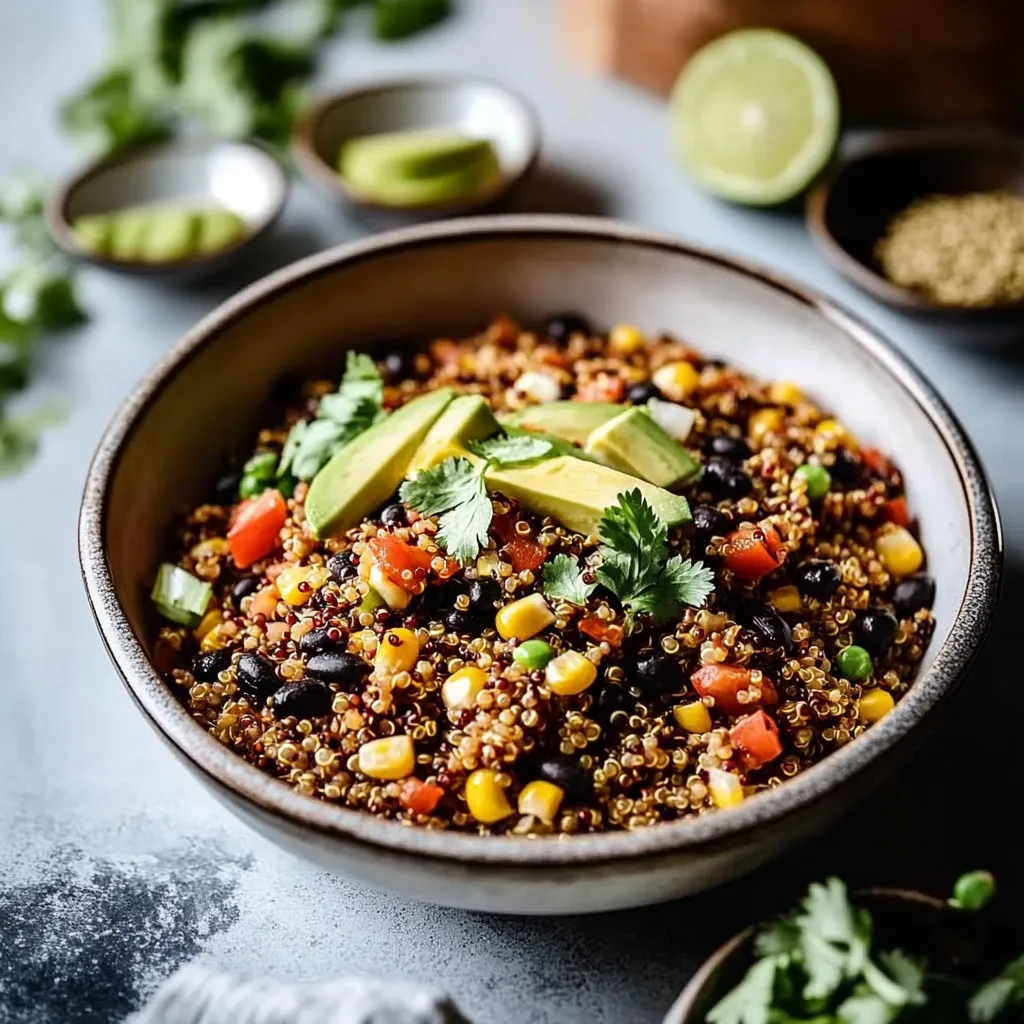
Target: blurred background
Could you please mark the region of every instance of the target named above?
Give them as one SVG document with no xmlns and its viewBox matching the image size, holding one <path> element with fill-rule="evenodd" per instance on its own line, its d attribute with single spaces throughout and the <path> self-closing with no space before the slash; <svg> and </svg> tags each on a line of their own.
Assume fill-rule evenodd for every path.
<svg viewBox="0 0 1024 1024">
<path fill-rule="evenodd" d="M 991 867 L 1001 878 L 1010 914 L 1024 909 L 1016 867 L 1015 781 L 1019 773 L 1009 726 L 1020 715 L 1018 622 L 1024 611 L 1024 256 L 1024 150 L 1016 133 L 1024 98 L 1019 52 L 1024 8 L 994 0 L 790 0 L 776 4 L 745 0 L 285 0 L 40 0 L 0 4 L 0 573 L 0 695 L 4 696 L 6 749 L 0 783 L 0 1022 L 120 1020 L 177 967 L 197 957 L 227 968 L 296 979 L 388 972 L 442 985 L 477 1022 L 659 1022 L 681 985 L 718 941 L 827 873 L 943 891 L 964 867 Z M 79 578 L 74 529 L 84 475 L 105 423 L 138 380 L 184 331 L 234 292 L 281 265 L 373 231 L 480 207 L 481 212 L 552 212 L 614 217 L 753 260 L 828 294 L 887 335 L 926 374 L 960 418 L 986 464 L 1004 519 L 1007 553 L 1004 595 L 992 638 L 955 715 L 914 764 L 829 834 L 747 879 L 684 903 L 587 919 L 535 920 L 472 916 L 365 891 L 289 858 L 226 818 L 160 746 L 124 695 L 92 624 Z M 497 163 L 424 196 L 373 191 L 339 155 L 346 140 L 411 125 L 408 105 L 348 113 L 353 91 L 426 75 L 507 88 L 475 123 L 462 93 L 413 108 L 493 139 Z M 207 203 L 141 231 L 138 211 L 174 199 L 174 185 L 213 158 L 228 178 Z M 172 157 L 143 167 L 146 188 L 102 175 L 145 153 Z M 207 151 L 208 137 L 259 140 L 258 156 Z M 735 37 L 728 33 L 766 27 L 788 36 Z M 973 202 L 913 203 L 950 192 Z M 215 207 L 233 214 L 218 229 L 206 215 Z"/>
</svg>

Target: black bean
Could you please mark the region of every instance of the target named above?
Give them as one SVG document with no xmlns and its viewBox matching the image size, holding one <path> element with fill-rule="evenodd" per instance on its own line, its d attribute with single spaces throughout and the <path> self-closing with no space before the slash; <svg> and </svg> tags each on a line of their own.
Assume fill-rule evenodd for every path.
<svg viewBox="0 0 1024 1024">
<path fill-rule="evenodd" d="M 299 641 L 298 647 L 301 653 L 309 655 L 321 652 L 335 646 L 337 642 L 331 640 L 329 636 L 330 628 L 325 626 L 312 629 L 303 635 Z"/>
<path fill-rule="evenodd" d="M 279 720 L 289 717 L 301 719 L 310 719 L 325 716 L 331 712 L 334 694 L 325 682 L 314 679 L 305 679 L 286 683 L 273 694 L 273 708 L 275 716 Z"/>
<path fill-rule="evenodd" d="M 680 693 L 685 685 L 685 678 L 681 667 L 675 659 L 659 651 L 652 651 L 641 655 L 637 660 L 633 672 L 633 681 L 640 690 L 646 693 Z"/>
<path fill-rule="evenodd" d="M 232 604 L 236 611 L 240 611 L 242 601 L 245 597 L 250 596 L 260 589 L 260 578 L 253 575 L 240 578 L 234 585 L 231 592 L 231 598 Z"/>
<path fill-rule="evenodd" d="M 502 599 L 502 588 L 497 582 L 491 579 L 479 579 L 470 583 L 468 593 L 471 611 L 481 616 L 493 616 L 495 612 L 497 603 Z"/>
<path fill-rule="evenodd" d="M 895 616 L 883 609 L 872 609 L 861 612 L 857 617 L 854 632 L 858 643 L 874 657 L 883 657 L 888 651 L 895 639 L 899 628 L 899 623 Z"/>
<path fill-rule="evenodd" d="M 829 598 L 835 594 L 841 582 L 841 577 L 838 567 L 830 561 L 818 560 L 807 560 L 797 566 L 794 575 L 798 588 L 807 595 L 823 600 Z"/>
<path fill-rule="evenodd" d="M 719 456 L 707 461 L 700 485 L 718 499 L 738 499 L 749 495 L 753 488 L 752 479 L 742 470 Z"/>
<path fill-rule="evenodd" d="M 697 555 L 703 554 L 713 536 L 724 537 L 730 530 L 731 522 L 725 514 L 710 506 L 700 505 L 692 508 L 692 517 L 695 540 L 695 547 Z"/>
<path fill-rule="evenodd" d="M 910 617 L 920 609 L 931 609 L 934 603 L 936 587 L 935 582 L 929 575 L 921 574 L 904 578 L 896 587 L 893 593 L 893 602 L 899 615 L 905 618 Z"/>
<path fill-rule="evenodd" d="M 627 709 L 630 699 L 629 694 L 622 686 L 606 681 L 598 690 L 593 705 L 594 710 L 599 717 L 607 721 L 614 712 Z"/>
<path fill-rule="evenodd" d="M 662 394 L 659 388 L 651 381 L 646 381 L 633 384 L 626 390 L 626 397 L 628 401 L 634 405 L 641 405 L 645 404 L 652 399 L 661 399 Z"/>
<path fill-rule="evenodd" d="M 237 502 L 239 498 L 239 487 L 242 475 L 240 471 L 226 473 L 218 479 L 214 488 L 214 496 L 216 504 L 231 505 Z"/>
<path fill-rule="evenodd" d="M 475 633 L 480 626 L 480 617 L 469 611 L 464 611 L 456 608 L 449 611 L 445 617 L 445 625 L 452 632 L 461 636 Z"/>
<path fill-rule="evenodd" d="M 319 651 L 308 658 L 306 664 L 306 670 L 309 675 L 325 682 L 336 683 L 349 692 L 360 689 L 371 670 L 370 666 L 359 657 L 343 650 L 339 644 L 330 648 Z"/>
<path fill-rule="evenodd" d="M 385 374 L 389 381 L 396 382 L 413 378 L 415 374 L 415 353 L 405 349 L 394 351 L 386 355 L 383 361 Z"/>
<path fill-rule="evenodd" d="M 358 558 L 350 551 L 345 551 L 331 557 L 327 563 L 328 570 L 335 581 L 343 582 L 354 578 L 359 574 L 355 564 Z"/>
<path fill-rule="evenodd" d="M 233 652 L 229 649 L 225 648 L 197 655 L 193 662 L 192 673 L 196 680 L 204 682 L 211 682 L 215 680 L 221 671 L 226 670 L 230 666 Z"/>
<path fill-rule="evenodd" d="M 573 334 L 577 333 L 585 335 L 591 335 L 591 323 L 580 314 L 573 312 L 564 312 L 550 317 L 545 321 L 541 332 L 548 338 L 557 342 L 567 342 Z"/>
<path fill-rule="evenodd" d="M 251 652 L 246 652 L 241 656 L 236 670 L 239 687 L 248 696 L 256 699 L 262 703 L 279 687 L 280 681 L 277 676 L 274 664 L 267 658 Z"/>
<path fill-rule="evenodd" d="M 709 439 L 705 444 L 704 449 L 705 453 L 710 456 L 718 456 L 730 462 L 741 462 L 749 457 L 751 453 L 749 446 L 743 439 L 729 435 L 719 435 Z"/>
<path fill-rule="evenodd" d="M 543 759 L 538 766 L 538 777 L 563 789 L 567 803 L 580 803 L 588 799 L 592 790 L 592 779 L 574 758 L 564 755 L 553 755 Z"/>
<path fill-rule="evenodd" d="M 791 627 L 774 609 L 767 606 L 753 606 L 748 611 L 747 620 L 752 628 L 766 645 L 783 649 L 787 654 L 791 651 L 793 644 Z"/>
<path fill-rule="evenodd" d="M 381 521 L 384 525 L 392 527 L 399 527 L 407 525 L 407 515 L 404 506 L 400 504 L 391 504 L 384 508 L 381 514 Z"/>
<path fill-rule="evenodd" d="M 836 449 L 833 462 L 826 467 L 833 479 L 847 486 L 857 485 L 861 480 L 863 475 L 863 466 L 859 457 L 845 448 L 841 447 Z"/>
</svg>

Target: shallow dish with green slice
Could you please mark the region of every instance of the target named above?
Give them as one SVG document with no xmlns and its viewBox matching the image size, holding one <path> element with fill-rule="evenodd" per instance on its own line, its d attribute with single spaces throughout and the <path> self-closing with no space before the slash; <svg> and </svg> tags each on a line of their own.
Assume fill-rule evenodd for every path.
<svg viewBox="0 0 1024 1024">
<path fill-rule="evenodd" d="M 768 28 L 734 31 L 715 40 L 696 53 L 681 73 L 670 99 L 671 138 L 679 162 L 699 185 L 720 198 L 746 205 L 776 205 L 801 193 L 825 167 L 836 145 L 841 120 L 836 84 L 826 64 L 814 51 L 792 36 Z"/>
</svg>

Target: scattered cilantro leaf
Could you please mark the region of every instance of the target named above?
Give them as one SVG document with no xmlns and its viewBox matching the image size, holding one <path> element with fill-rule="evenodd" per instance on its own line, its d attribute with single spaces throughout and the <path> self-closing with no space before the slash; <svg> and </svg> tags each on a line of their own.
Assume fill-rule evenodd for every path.
<svg viewBox="0 0 1024 1024">
<path fill-rule="evenodd" d="M 101 152 L 108 152 L 134 145 L 159 142 L 169 137 L 171 133 L 170 119 L 167 113 L 143 103 L 136 97 L 131 73 L 123 70 L 112 70 L 91 81 L 81 92 L 63 102 L 59 114 L 61 126 L 68 134 L 78 137 L 86 148 Z"/>
<path fill-rule="evenodd" d="M 895 1005 L 916 1005 L 924 1002 L 923 988 L 926 972 L 926 965 L 924 961 L 913 957 L 901 950 L 883 951 L 877 955 L 882 970 L 870 960 L 866 961 L 863 972 L 865 980 L 878 995 Z"/>
<path fill-rule="evenodd" d="M 788 915 L 759 929 L 754 940 L 754 948 L 758 956 L 790 957 L 798 952 L 800 948 L 800 930 L 793 917 Z"/>
<path fill-rule="evenodd" d="M 59 424 L 65 417 L 64 410 L 55 406 L 45 406 L 21 417 L 0 418 L 0 476 L 12 474 L 23 468 L 37 453 L 41 434 L 48 428 Z"/>
<path fill-rule="evenodd" d="M 1024 954 L 1010 962 L 999 975 L 982 985 L 974 994 L 968 1002 L 968 1016 L 972 1024 L 987 1024 L 998 1019 L 1010 1009 L 1024 1006 Z"/>
<path fill-rule="evenodd" d="M 462 564 L 466 564 L 476 557 L 487 540 L 487 533 L 493 514 L 493 508 L 486 490 L 484 478 L 487 462 L 474 466 L 469 460 L 453 458 L 421 471 L 402 484 L 399 493 L 401 500 L 424 516 L 439 516 L 438 542 L 446 552 Z"/>
<path fill-rule="evenodd" d="M 584 580 L 585 570 L 580 568 L 575 558 L 565 554 L 559 554 L 544 564 L 543 573 L 543 589 L 546 596 L 553 599 L 559 599 L 577 606 L 583 606 L 596 586 L 596 581 L 588 583 Z"/>
<path fill-rule="evenodd" d="M 679 616 L 685 605 L 701 606 L 713 590 L 713 572 L 701 563 L 683 559 L 678 555 L 669 557 L 667 545 L 667 528 L 638 488 L 618 494 L 617 503 L 606 511 L 599 524 L 603 563 L 597 570 L 597 579 L 617 597 L 627 611 L 626 626 L 631 629 L 636 613 L 647 613 L 658 623 L 667 622 Z"/>
<path fill-rule="evenodd" d="M 876 993 L 867 988 L 857 990 L 840 1004 L 837 1013 L 837 1018 L 840 1024 L 891 1024 L 900 1013 L 901 1008 L 888 1003 Z"/>
<path fill-rule="evenodd" d="M 451 11 L 451 0 L 374 0 L 374 29 L 378 39 L 389 41 L 403 39 L 424 30 L 445 19 Z"/>
<path fill-rule="evenodd" d="M 552 452 L 552 446 L 550 442 L 540 438 L 533 438 L 522 436 L 507 436 L 503 435 L 486 440 L 470 442 L 469 447 L 476 454 L 497 466 L 510 466 L 532 461 L 549 456 Z"/>
<path fill-rule="evenodd" d="M 773 992 L 778 961 L 773 957 L 766 957 L 756 962 L 747 972 L 739 984 L 714 1006 L 706 1015 L 707 1024 L 768 1024 L 773 1001 Z"/>
</svg>

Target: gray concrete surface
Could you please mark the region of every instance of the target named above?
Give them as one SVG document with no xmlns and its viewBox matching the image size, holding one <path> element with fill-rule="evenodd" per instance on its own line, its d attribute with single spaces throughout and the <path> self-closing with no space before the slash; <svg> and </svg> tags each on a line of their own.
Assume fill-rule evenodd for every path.
<svg viewBox="0 0 1024 1024">
<path fill-rule="evenodd" d="M 1011 905 L 1021 906 L 1007 815 L 1017 803 L 1015 751 L 1002 724 L 1021 714 L 1018 619 L 1024 604 L 1024 349 L 1014 326 L 979 331 L 916 322 L 885 310 L 843 284 L 819 261 L 797 214 L 742 211 L 719 204 L 689 188 L 669 159 L 663 103 L 625 85 L 588 78 L 566 64 L 557 50 L 553 0 L 463 0 L 461 17 L 406 46 L 384 49 L 355 30 L 332 45 L 318 84 L 324 86 L 417 69 L 480 72 L 514 85 L 535 103 L 544 120 L 544 166 L 514 208 L 610 214 L 754 258 L 830 293 L 883 330 L 930 376 L 968 427 L 991 473 L 1005 519 L 1009 556 L 1006 596 L 995 636 L 955 719 L 905 776 L 891 781 L 839 830 L 752 878 L 679 905 L 595 918 L 556 921 L 489 918 L 417 905 L 362 890 L 289 858 L 226 817 L 163 748 L 126 698 L 93 628 L 80 583 L 74 544 L 80 487 L 94 443 L 121 398 L 178 334 L 243 282 L 243 277 L 187 291 L 86 270 L 80 284 L 92 318 L 81 330 L 43 345 L 29 402 L 66 397 L 70 420 L 47 437 L 42 455 L 23 475 L 0 484 L 0 1023 L 116 1021 L 177 965 L 192 959 L 282 978 L 324 978 L 348 972 L 396 973 L 441 983 L 479 1024 L 525 1024 L 529 1022 L 651 1024 L 658 1021 L 694 966 L 716 941 L 795 891 L 809 877 L 837 869 L 861 879 L 943 886 L 961 866 L 1004 865 Z M 56 129 L 54 108 L 102 59 L 100 0 L 6 0 L 0 4 L 0 169 L 27 165 L 54 176 L 71 168 L 77 156 Z M 245 279 L 364 230 L 300 185 L 279 231 Z"/>
</svg>

